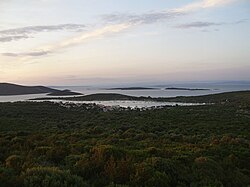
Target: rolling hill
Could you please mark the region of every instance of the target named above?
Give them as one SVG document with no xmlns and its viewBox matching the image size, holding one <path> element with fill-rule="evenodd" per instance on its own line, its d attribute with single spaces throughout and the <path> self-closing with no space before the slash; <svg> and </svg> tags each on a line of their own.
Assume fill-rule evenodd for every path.
<svg viewBox="0 0 250 187">
<path fill-rule="evenodd" d="M 24 86 L 15 84 L 5 83 L 0 83 L 0 96 L 18 95 L 35 94 L 50 93 L 57 92 L 58 90 L 47 87 L 41 86 Z"/>
</svg>

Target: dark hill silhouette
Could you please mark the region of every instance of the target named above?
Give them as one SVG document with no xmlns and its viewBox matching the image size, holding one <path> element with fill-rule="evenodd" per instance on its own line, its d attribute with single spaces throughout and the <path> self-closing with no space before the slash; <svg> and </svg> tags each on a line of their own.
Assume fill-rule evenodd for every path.
<svg viewBox="0 0 250 187">
<path fill-rule="evenodd" d="M 81 93 L 73 92 L 69 90 L 64 90 L 60 91 L 61 90 L 57 91 L 47 94 L 49 96 L 67 96 L 80 95 L 84 95 Z"/>
<path fill-rule="evenodd" d="M 168 88 L 164 88 L 167 90 L 173 90 L 188 91 L 206 91 L 211 89 L 197 88 L 184 88 L 174 87 L 170 87 Z"/>
<path fill-rule="evenodd" d="M 24 86 L 15 84 L 5 83 L 0 83 L 0 94 L 1 96 L 16 95 L 36 94 L 49 93 L 57 92 L 60 90 L 53 89 L 48 87 L 40 86 Z"/>
<path fill-rule="evenodd" d="M 126 87 L 122 88 L 123 87 L 119 88 L 110 88 L 106 90 L 153 90 L 157 88 L 142 87 Z"/>
</svg>

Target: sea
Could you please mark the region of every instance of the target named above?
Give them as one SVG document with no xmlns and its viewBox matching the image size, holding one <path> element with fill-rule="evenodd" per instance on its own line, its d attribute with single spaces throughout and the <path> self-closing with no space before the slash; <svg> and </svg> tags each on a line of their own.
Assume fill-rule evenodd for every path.
<svg viewBox="0 0 250 187">
<path fill-rule="evenodd" d="M 68 89 L 75 92 L 79 92 L 85 95 L 93 94 L 98 93 L 114 93 L 123 94 L 131 96 L 160 97 L 167 97 L 165 98 L 180 96 L 196 96 L 228 92 L 237 91 L 250 90 L 250 82 L 233 83 L 229 83 L 225 82 L 226 83 L 201 83 L 169 84 L 163 85 L 143 86 L 140 87 L 154 88 L 155 89 L 133 90 L 109 90 L 115 87 L 95 86 L 51 86 L 49 87 L 61 90 Z M 191 103 L 187 104 L 188 103 L 156 102 L 132 101 L 98 101 L 84 102 L 81 103 L 94 103 L 107 106 L 135 107 L 141 108 L 144 107 L 162 106 L 169 105 L 195 105 Z M 45 94 L 32 94 L 30 95 L 6 96 L 0 96 L 0 102 L 9 102 L 28 101 L 31 99 L 48 97 L 52 97 Z M 165 88 L 176 88 L 199 89 L 205 89 L 203 90 L 173 90 L 175 89 L 170 90 Z M 130 86 L 117 86 L 114 88 L 128 87 Z M 49 100 L 54 102 L 58 102 L 58 100 Z"/>
</svg>

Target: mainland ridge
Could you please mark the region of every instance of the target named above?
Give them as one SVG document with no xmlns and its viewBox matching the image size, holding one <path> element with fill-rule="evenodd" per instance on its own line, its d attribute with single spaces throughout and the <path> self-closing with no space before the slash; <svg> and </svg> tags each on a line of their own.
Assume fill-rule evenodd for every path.
<svg viewBox="0 0 250 187">
<path fill-rule="evenodd" d="M 0 96 L 10 96 L 19 95 L 38 94 L 46 94 L 46 93 L 51 96 L 57 96 L 76 95 L 82 95 L 82 94 L 74 92 L 72 92 L 69 90 L 59 90 L 43 86 L 24 86 L 15 84 L 7 83 L 0 83 Z"/>
</svg>

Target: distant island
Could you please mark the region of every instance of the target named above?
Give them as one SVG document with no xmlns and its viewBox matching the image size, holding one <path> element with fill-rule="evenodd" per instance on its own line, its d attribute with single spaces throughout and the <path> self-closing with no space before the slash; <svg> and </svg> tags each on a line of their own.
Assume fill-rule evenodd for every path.
<svg viewBox="0 0 250 187">
<path fill-rule="evenodd" d="M 165 88 L 165 90 L 174 90 L 189 91 L 207 91 L 211 89 L 194 88 L 186 88 L 172 87 L 168 87 L 170 88 Z"/>
<path fill-rule="evenodd" d="M 106 90 L 153 90 L 157 88 L 140 87 L 125 87 L 123 88 L 110 88 Z"/>
<path fill-rule="evenodd" d="M 44 94 L 48 93 L 48 95 L 54 96 L 73 95 L 83 95 L 79 93 L 72 92 L 69 90 L 63 90 L 63 91 L 47 87 L 43 86 L 26 86 L 14 84 L 8 83 L 0 83 L 0 96 L 9 96 L 20 95 L 39 94 Z"/>
<path fill-rule="evenodd" d="M 67 89 L 65 90 L 60 91 L 62 90 L 60 90 L 47 94 L 49 96 L 67 96 L 80 95 L 84 95 L 81 93 L 73 92 Z"/>
</svg>

